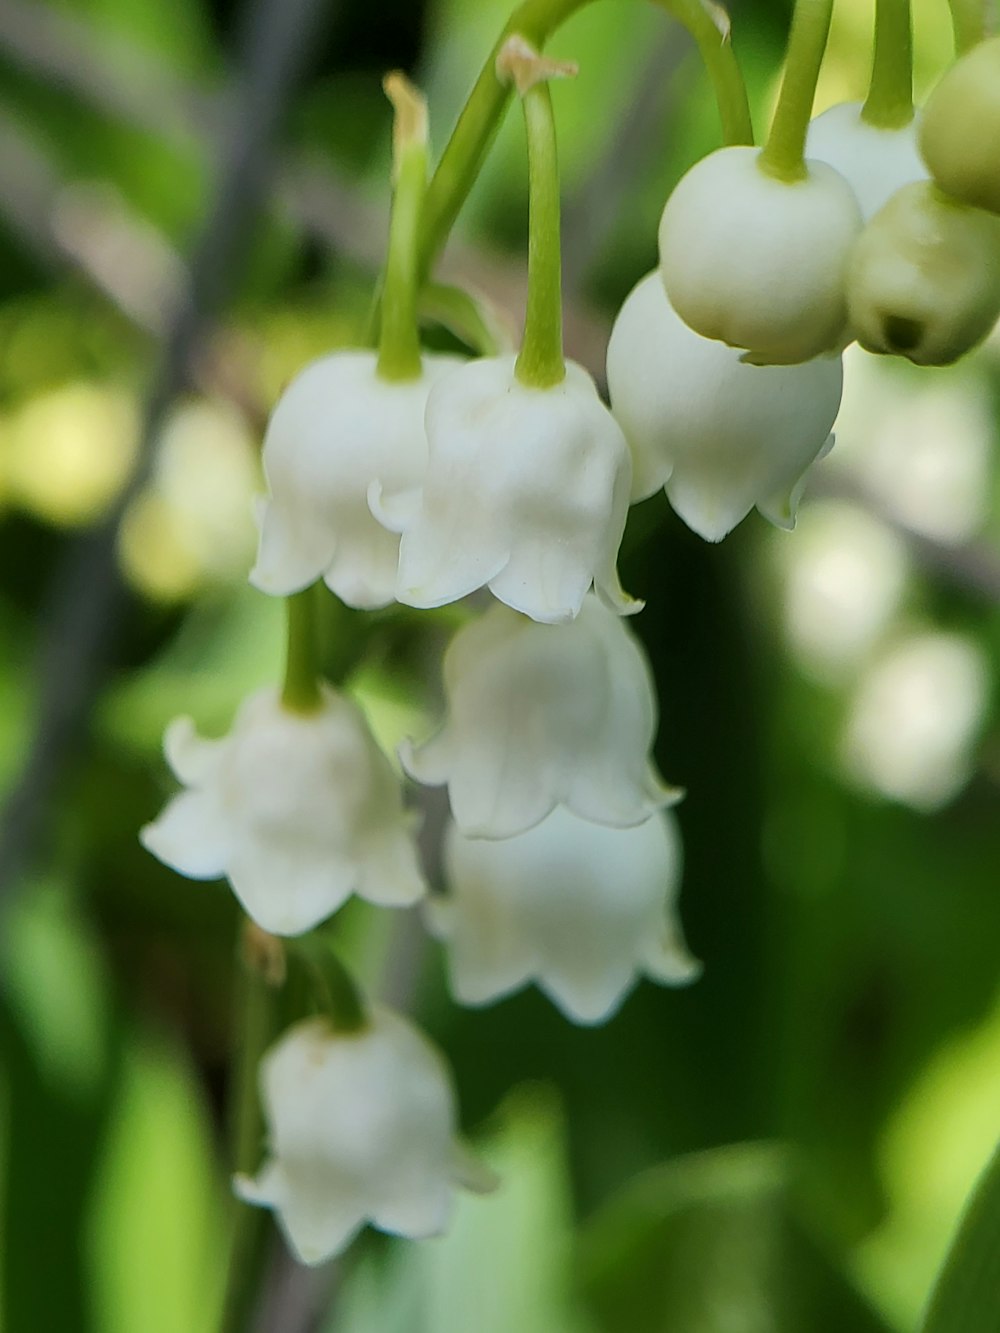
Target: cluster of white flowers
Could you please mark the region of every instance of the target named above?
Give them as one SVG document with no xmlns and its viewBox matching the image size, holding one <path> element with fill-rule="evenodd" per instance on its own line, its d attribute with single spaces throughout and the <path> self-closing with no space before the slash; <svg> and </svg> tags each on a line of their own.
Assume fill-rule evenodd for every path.
<svg viewBox="0 0 1000 1333">
<path fill-rule="evenodd" d="M 1000 270 L 988 284 L 969 280 L 976 257 L 990 250 L 1000 221 L 928 184 L 912 121 L 894 130 L 870 125 L 856 104 L 821 115 L 808 132 L 808 159 L 791 175 L 770 170 L 766 148 L 725 147 L 694 166 L 667 201 L 660 230 L 660 268 L 637 285 L 617 316 L 608 351 L 609 411 L 586 370 L 559 357 L 537 383 L 515 356 L 419 356 L 408 373 L 391 373 L 378 353 L 340 350 L 308 366 L 281 396 L 265 436 L 259 555 L 250 579 L 262 592 L 288 597 L 321 580 L 349 607 L 439 607 L 485 588 L 495 599 L 458 629 L 443 659 L 446 713 L 435 736 L 401 748 L 403 768 L 418 783 L 447 786 L 452 817 L 445 831 L 442 890 L 428 896 L 398 778 L 354 702 L 325 684 L 303 701 L 267 690 L 245 701 L 227 738 L 202 741 L 187 718 L 167 729 L 166 757 L 185 788 L 143 832 L 145 846 L 191 878 L 227 877 L 244 910 L 267 932 L 296 937 L 323 922 L 353 893 L 377 905 L 404 907 L 424 899 L 429 928 L 446 942 L 452 992 L 461 1003 L 484 1005 L 534 981 L 572 1021 L 588 1024 L 608 1020 L 640 977 L 679 986 L 699 975 L 675 914 L 682 854 L 672 806 L 681 793 L 663 783 L 650 756 L 658 718 L 654 681 L 639 638 L 622 618 L 642 608 L 621 590 L 616 565 L 629 505 L 663 488 L 680 517 L 707 541 L 721 541 L 754 507 L 775 524 L 791 528 L 805 473 L 830 446 L 842 388 L 840 352 L 851 337 L 923 360 L 948 360 L 981 335 L 1000 302 Z M 274 1207 L 297 1255 L 312 1263 L 339 1251 L 366 1220 L 387 1231 L 422 1237 L 445 1226 L 454 1183 L 483 1184 L 455 1143 L 453 1095 L 439 1056 L 403 1018 L 376 1007 L 347 1030 L 315 1018 L 289 1030 L 261 1066 L 273 1157 L 255 1182 L 240 1180 L 243 1198 Z M 523 96 L 555 71 L 520 45 L 510 60 L 536 62 L 517 84 Z"/>
</svg>

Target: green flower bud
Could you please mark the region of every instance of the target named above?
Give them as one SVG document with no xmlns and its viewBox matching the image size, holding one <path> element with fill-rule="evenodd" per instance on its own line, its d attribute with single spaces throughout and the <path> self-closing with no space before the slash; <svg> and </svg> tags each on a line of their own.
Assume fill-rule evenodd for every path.
<svg viewBox="0 0 1000 1333">
<path fill-rule="evenodd" d="M 1000 314 L 1000 218 L 947 197 L 931 182 L 917 182 L 900 189 L 870 222 L 855 245 L 848 268 L 847 296 L 850 325 L 860 344 L 869 351 L 902 355 L 919 365 L 945 365 L 957 360 L 987 335 Z"/>
<path fill-rule="evenodd" d="M 1000 214 L 1000 37 L 995 37 L 971 49 L 952 66 L 935 88 L 924 110 L 919 136 L 920 151 L 933 177 L 944 190 L 964 202 Z"/>
</svg>

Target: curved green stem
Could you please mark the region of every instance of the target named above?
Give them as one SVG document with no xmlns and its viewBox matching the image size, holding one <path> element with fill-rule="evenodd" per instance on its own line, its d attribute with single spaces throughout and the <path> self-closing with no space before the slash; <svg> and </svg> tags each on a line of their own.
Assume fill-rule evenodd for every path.
<svg viewBox="0 0 1000 1333">
<path fill-rule="evenodd" d="M 319 658 L 315 598 L 318 590 L 315 585 L 286 599 L 287 623 L 286 665 L 282 691 L 282 705 L 290 711 L 305 714 L 316 712 L 321 705 Z"/>
<path fill-rule="evenodd" d="M 754 145 L 754 136 L 745 84 L 730 41 L 728 27 L 720 27 L 711 7 L 703 0 L 653 0 L 687 28 L 696 43 L 714 89 L 722 127 L 723 142 L 727 145 Z"/>
<path fill-rule="evenodd" d="M 396 106 L 395 184 L 385 271 L 381 295 L 381 319 L 377 373 L 387 381 L 404 381 L 418 378 L 422 372 L 417 309 L 419 284 L 417 270 L 417 256 L 422 209 L 427 183 L 426 121 L 422 99 L 400 77 L 394 82 L 390 76 L 385 85 Z"/>
<path fill-rule="evenodd" d="M 550 89 L 544 79 L 522 94 L 528 147 L 529 179 L 528 291 L 525 325 L 521 349 L 515 365 L 515 374 L 520 382 L 530 387 L 547 388 L 559 383 L 565 378 L 562 338 L 560 203 L 555 125 Z"/>
<path fill-rule="evenodd" d="M 497 55 L 510 34 L 518 33 L 539 50 L 562 23 L 592 0 L 524 0 L 512 14 L 478 77 L 429 184 L 424 205 L 419 252 L 419 273 L 428 276 L 480 169 L 511 94 L 510 86 L 498 80 L 495 68 Z M 715 88 L 726 143 L 753 143 L 753 137 L 745 86 L 730 43 L 724 40 L 700 0 L 653 0 L 688 27 L 697 43 Z"/>
<path fill-rule="evenodd" d="M 956 54 L 961 55 L 981 42 L 988 35 L 987 10 L 988 0 L 949 0 Z"/>
<path fill-rule="evenodd" d="M 873 64 L 868 96 L 862 109 L 861 119 L 878 128 L 897 129 L 909 124 L 913 117 L 912 82 L 912 28 L 910 0 L 876 0 L 876 10 Z"/>
<path fill-rule="evenodd" d="M 832 0 L 797 0 L 790 33 L 785 72 L 770 132 L 758 159 L 761 169 L 777 179 L 791 183 L 805 179 L 804 146 L 821 65 L 828 37 L 832 12 Z"/>
<path fill-rule="evenodd" d="M 300 959 L 308 971 L 317 1003 L 337 1033 L 349 1033 L 362 1030 L 368 1022 L 365 1004 L 353 979 L 335 952 L 327 934 L 315 931 L 288 942 L 288 948 L 293 957 Z"/>
</svg>

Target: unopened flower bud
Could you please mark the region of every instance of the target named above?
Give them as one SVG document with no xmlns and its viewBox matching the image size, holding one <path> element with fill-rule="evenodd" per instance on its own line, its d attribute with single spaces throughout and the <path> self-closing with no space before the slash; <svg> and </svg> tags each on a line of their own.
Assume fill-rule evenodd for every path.
<svg viewBox="0 0 1000 1333">
<path fill-rule="evenodd" d="M 929 181 L 904 186 L 868 224 L 852 255 L 848 278 L 848 303 L 852 329 L 860 344 L 869 351 L 902 355 L 919 365 L 948 365 L 966 353 L 985 337 L 1000 315 L 1000 217 L 950 199 Z"/>
<path fill-rule="evenodd" d="M 964 54 L 945 74 L 930 96 L 923 114 L 919 137 L 920 150 L 933 177 L 946 192 L 966 203 L 1000 214 L 1000 39 L 1000 35 L 983 42 Z"/>
<path fill-rule="evenodd" d="M 858 205 L 848 181 L 823 163 L 809 162 L 803 179 L 786 183 L 760 169 L 758 149 L 730 146 L 708 155 L 684 176 L 668 200 L 659 226 L 660 270 L 668 296 L 676 312 L 697 333 L 747 351 L 750 361 L 783 364 L 802 362 L 839 347 L 846 327 L 844 280 L 849 251 L 863 224 Z"/>
<path fill-rule="evenodd" d="M 853 189 L 865 221 L 874 216 L 897 190 L 909 183 L 926 179 L 928 172 L 921 160 L 917 145 L 917 122 L 915 118 L 899 128 L 887 128 L 871 124 L 862 117 L 862 103 L 841 103 L 831 107 L 813 120 L 809 126 L 806 144 L 806 157 L 830 165 L 845 178 Z"/>
</svg>

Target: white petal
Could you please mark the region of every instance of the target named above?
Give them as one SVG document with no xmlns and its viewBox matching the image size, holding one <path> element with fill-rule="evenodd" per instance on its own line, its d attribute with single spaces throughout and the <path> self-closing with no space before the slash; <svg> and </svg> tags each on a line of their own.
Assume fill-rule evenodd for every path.
<svg viewBox="0 0 1000 1333">
<path fill-rule="evenodd" d="M 198 786 L 210 779 L 217 770 L 225 751 L 224 741 L 200 738 L 191 717 L 181 716 L 171 721 L 165 731 L 163 744 L 166 760 L 174 774 L 185 785 Z"/>
<path fill-rule="evenodd" d="M 745 364 L 736 350 L 698 335 L 678 318 L 655 272 L 641 281 L 626 300 L 615 323 L 608 351 L 608 377 L 613 406 L 629 441 L 637 476 L 663 476 L 672 507 L 705 540 L 720 541 L 756 505 L 771 513 L 771 496 L 787 498 L 811 464 L 823 453 L 841 398 L 842 369 L 838 358 L 824 357 L 798 365 L 761 367 Z"/>
<path fill-rule="evenodd" d="M 405 907 L 414 904 L 426 894 L 427 887 L 421 871 L 416 847 L 412 837 L 404 828 L 390 830 L 365 848 L 361 880 L 357 890 L 359 896 L 376 905 Z"/>
<path fill-rule="evenodd" d="M 564 382 L 547 390 L 528 389 L 514 375 L 515 358 L 507 356 L 474 360 L 439 382 L 428 397 L 426 418 L 429 458 L 419 513 L 406 521 L 401 543 L 397 598 L 407 604 L 423 607 L 442 605 L 487 585 L 501 601 L 546 624 L 572 619 L 596 575 L 608 584 L 621 536 L 614 499 L 616 484 L 624 473 L 627 493 L 630 465 L 624 440 L 586 372 L 569 362 Z"/>
<path fill-rule="evenodd" d="M 332 561 L 336 547 L 336 536 L 332 527 L 316 518 L 312 511 L 301 505 L 295 506 L 287 501 L 280 506 L 272 499 L 262 506 L 260 521 L 260 539 L 256 563 L 248 576 L 250 583 L 260 591 L 275 596 L 288 596 L 303 590 L 317 580 Z"/>
<path fill-rule="evenodd" d="M 162 862 L 189 878 L 207 880 L 218 878 L 224 874 L 233 848 L 233 831 L 216 801 L 200 791 L 182 792 L 171 799 L 156 820 L 141 829 L 139 836 L 141 844 Z"/>
<path fill-rule="evenodd" d="M 679 844 L 673 820 L 661 813 L 636 828 L 623 830 L 601 827 L 557 809 L 538 827 L 513 839 L 489 842 L 464 838 L 454 825 L 446 833 L 444 861 L 452 896 L 448 941 L 449 968 L 453 992 L 461 1002 L 483 1003 L 507 993 L 532 978 L 572 1020 L 589 1024 L 605 1021 L 617 1008 L 642 972 L 674 985 L 693 980 L 698 967 L 687 954 L 672 910 L 679 870 Z"/>
<path fill-rule="evenodd" d="M 451 1191 L 446 1184 L 439 1182 L 420 1191 L 403 1195 L 382 1203 L 373 1213 L 372 1220 L 376 1227 L 388 1233 L 419 1239 L 440 1235 L 446 1228 L 452 1211 L 453 1201 Z"/>
<path fill-rule="evenodd" d="M 251 918 L 266 931 L 274 935 L 293 936 L 303 934 L 337 911 L 351 894 L 359 877 L 358 867 L 350 861 L 327 858 L 315 860 L 309 852 L 293 845 L 265 844 L 261 838 L 247 842 L 231 856 L 227 872 L 235 894 Z"/>
</svg>

